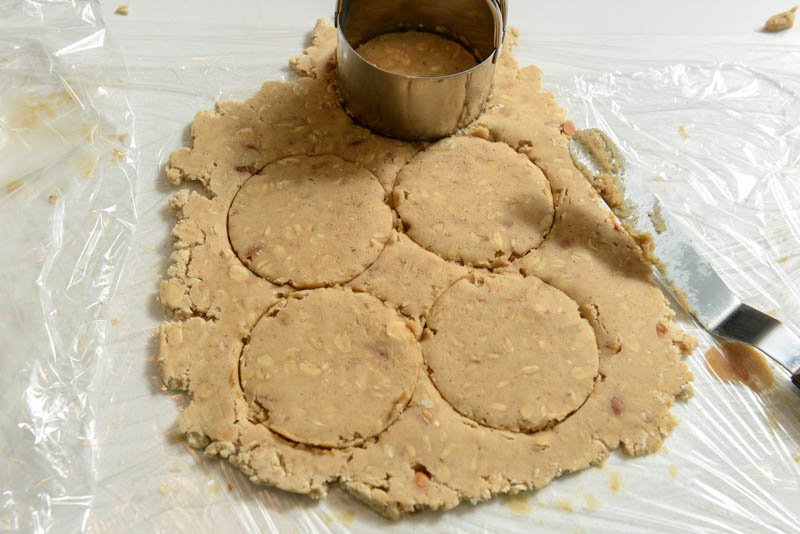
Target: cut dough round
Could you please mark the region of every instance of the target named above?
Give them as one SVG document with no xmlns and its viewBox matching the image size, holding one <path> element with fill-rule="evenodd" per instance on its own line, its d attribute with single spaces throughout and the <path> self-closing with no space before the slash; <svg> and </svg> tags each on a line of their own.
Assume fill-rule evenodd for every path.
<svg viewBox="0 0 800 534">
<path fill-rule="evenodd" d="M 250 341 L 243 350 L 240 365 L 241 385 L 247 399 L 257 412 L 263 410 L 264 424 L 277 433 L 293 441 L 322 447 L 341 447 L 355 445 L 380 433 L 394 421 L 410 399 L 416 384 L 422 359 L 418 342 L 405 321 L 396 311 L 372 296 L 338 288 L 331 288 L 294 294 L 262 318 L 253 329 Z"/>
<path fill-rule="evenodd" d="M 368 61 L 384 70 L 402 75 L 426 77 L 450 75 L 461 72 L 475 66 L 477 63 L 474 56 L 460 44 L 439 35 L 428 32 L 407 31 L 386 33 L 375 37 L 358 47 L 357 52 Z"/>
<path fill-rule="evenodd" d="M 331 155 L 290 157 L 270 164 L 244 184 L 235 197 L 229 210 L 228 230 L 231 243 L 241 261 L 257 274 L 277 284 L 290 284 L 297 288 L 314 288 L 347 282 L 365 270 L 380 254 L 392 229 L 393 219 L 390 208 L 384 203 L 384 192 L 378 181 L 369 171 Z"/>
<path fill-rule="evenodd" d="M 507 145 L 472 137 L 457 137 L 438 142 L 416 156 L 400 171 L 393 193 L 393 202 L 407 229 L 407 234 L 419 244 L 447 259 L 482 267 L 502 265 L 513 256 L 522 256 L 542 242 L 553 224 L 554 206 L 549 183 L 540 169 Z"/>
<path fill-rule="evenodd" d="M 592 390 L 599 363 L 594 333 L 589 323 L 580 316 L 577 304 L 562 292 L 533 277 L 524 278 L 517 275 L 488 275 L 480 277 L 474 275 L 459 281 L 441 296 L 432 309 L 422 344 L 424 356 L 433 381 L 445 399 L 461 414 L 487 426 L 507 430 L 528 432 L 535 431 L 562 420 L 581 406 Z"/>
</svg>

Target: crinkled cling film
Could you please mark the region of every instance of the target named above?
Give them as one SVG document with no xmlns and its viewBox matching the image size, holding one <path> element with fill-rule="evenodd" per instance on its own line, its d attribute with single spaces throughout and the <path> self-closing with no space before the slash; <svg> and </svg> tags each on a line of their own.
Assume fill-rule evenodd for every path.
<svg viewBox="0 0 800 534">
<path fill-rule="evenodd" d="M 389 524 L 395 531 L 490 531 L 555 528 L 636 532 L 672 530 L 788 532 L 800 524 L 796 504 L 800 484 L 800 399 L 781 374 L 774 388 L 757 393 L 740 384 L 719 381 L 707 367 L 703 353 L 715 343 L 684 318 L 683 326 L 702 341 L 688 362 L 695 376 L 693 399 L 672 409 L 680 422 L 659 453 L 631 460 L 615 453 L 599 468 L 561 479 L 539 491 L 437 514 L 421 514 L 390 524 L 335 490 L 322 502 L 253 485 L 234 468 L 187 447 L 172 425 L 185 400 L 163 395 L 155 362 L 155 332 L 164 315 L 155 299 L 171 245 L 170 189 L 162 172 L 170 152 L 189 143 L 183 132 L 195 113 L 222 99 L 250 97 L 264 80 L 287 78 L 286 59 L 297 54 L 316 14 L 309 16 L 306 27 L 261 27 L 244 32 L 238 27 L 181 23 L 124 34 L 125 49 L 114 47 L 94 2 L 11 3 L 0 7 L 0 221 L 5 236 L 1 255 L 0 383 L 4 405 L 0 449 L 7 468 L 0 470 L 0 529 L 44 532 L 132 530 L 318 532 L 370 531 Z M 651 187 L 728 284 L 745 301 L 778 317 L 797 333 L 800 329 L 800 105 L 796 72 L 800 52 L 753 37 L 753 42 L 722 38 L 592 36 L 561 36 L 557 41 L 523 34 L 516 55 L 521 65 L 536 64 L 544 71 L 544 81 L 579 128 L 600 127 L 620 146 L 627 162 L 627 187 Z"/>
<path fill-rule="evenodd" d="M 104 29 L 92 4 L 12 2 L 0 6 L 0 227 L 3 235 L 0 268 L 0 338 L 3 347 L 0 362 L 0 385 L 4 413 L 0 444 L 4 467 L 0 476 L 0 530 L 61 530 L 77 506 L 84 508 L 92 501 L 101 446 L 96 435 L 96 417 L 106 403 L 98 401 L 96 382 L 107 350 L 109 321 L 108 308 L 118 288 L 136 228 L 133 117 L 125 100 L 123 79 L 105 67 L 118 67 L 121 56 L 106 45 Z"/>
</svg>

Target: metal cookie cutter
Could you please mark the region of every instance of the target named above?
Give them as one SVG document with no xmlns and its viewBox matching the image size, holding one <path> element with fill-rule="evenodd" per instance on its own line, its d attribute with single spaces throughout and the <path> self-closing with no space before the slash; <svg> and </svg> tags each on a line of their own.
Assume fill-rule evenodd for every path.
<svg viewBox="0 0 800 534">
<path fill-rule="evenodd" d="M 488 96 L 505 31 L 507 13 L 505 0 L 338 0 L 335 21 L 338 32 L 337 71 L 340 94 L 348 110 L 357 121 L 379 134 L 409 140 L 432 140 L 444 137 L 468 124 L 480 114 Z M 401 75 L 384 70 L 369 62 L 356 52 L 357 47 L 379 34 L 413 29 L 437 33 L 461 43 L 476 56 L 478 64 L 468 70 L 444 76 L 420 77 Z"/>
</svg>

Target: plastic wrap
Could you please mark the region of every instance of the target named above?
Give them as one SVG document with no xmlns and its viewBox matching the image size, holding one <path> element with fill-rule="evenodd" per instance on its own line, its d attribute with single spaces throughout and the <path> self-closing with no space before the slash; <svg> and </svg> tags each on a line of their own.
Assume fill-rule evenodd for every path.
<svg viewBox="0 0 800 534">
<path fill-rule="evenodd" d="M 96 463 L 101 451 L 95 436 L 96 414 L 103 406 L 95 401 L 93 391 L 99 363 L 107 352 L 109 318 L 107 309 L 119 283 L 135 230 L 133 121 L 120 88 L 124 80 L 106 70 L 106 65 L 116 68 L 121 58 L 106 46 L 104 29 L 92 4 L 12 2 L 0 5 L 0 227 L 3 233 L 3 248 L 0 254 L 0 387 L 4 412 L 0 445 L 0 456 L 6 462 L 0 478 L 0 529 L 57 530 L 60 523 L 80 525 L 91 505 L 95 488 Z"/>
<path fill-rule="evenodd" d="M 194 114 L 220 98 L 242 98 L 254 93 L 263 80 L 289 77 L 285 61 L 300 50 L 316 15 L 293 27 L 180 23 L 107 35 L 95 3 L 77 1 L 70 3 L 16 3 L 0 8 L 0 216 L 6 244 L 0 257 L 2 303 L 0 376 L 4 409 L 0 447 L 8 468 L 0 472 L 0 528 L 29 531 L 172 531 L 369 532 L 381 525 L 395 531 L 468 532 L 564 528 L 570 531 L 750 531 L 785 532 L 797 529 L 800 488 L 800 399 L 781 374 L 777 387 L 759 395 L 740 385 L 719 382 L 704 365 L 703 353 L 713 341 L 685 319 L 684 326 L 702 342 L 688 361 L 696 377 L 694 398 L 673 408 L 681 423 L 659 454 L 633 459 L 615 453 L 603 466 L 560 479 L 538 492 L 389 523 L 337 490 L 322 502 L 254 485 L 227 463 L 208 459 L 185 445 L 172 428 L 183 399 L 163 393 L 154 362 L 156 329 L 163 316 L 155 295 L 171 248 L 168 186 L 161 170 L 171 150 L 188 143 L 187 128 Z M 538 39 L 524 33 L 516 54 L 521 64 L 537 64 L 578 127 L 600 126 L 620 145 L 628 161 L 628 179 L 644 180 L 658 192 L 668 211 L 686 225 L 700 249 L 738 295 L 800 331 L 800 83 L 797 76 L 800 51 L 778 41 L 656 36 L 566 36 Z M 24 109 L 32 110 L 31 121 L 18 118 Z"/>
</svg>

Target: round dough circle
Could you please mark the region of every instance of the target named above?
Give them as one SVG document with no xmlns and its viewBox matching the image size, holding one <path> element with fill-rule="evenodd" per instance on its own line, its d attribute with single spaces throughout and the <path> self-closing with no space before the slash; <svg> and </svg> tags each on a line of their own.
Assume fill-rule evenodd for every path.
<svg viewBox="0 0 800 534">
<path fill-rule="evenodd" d="M 472 137 L 455 137 L 438 142 L 416 156 L 399 173 L 393 193 L 394 204 L 407 229 L 406 234 L 422 246 L 446 259 L 481 267 L 494 266 L 514 256 L 519 257 L 541 244 L 553 224 L 554 206 L 549 182 L 539 168 L 507 145 Z"/>
<path fill-rule="evenodd" d="M 273 431 L 293 441 L 321 447 L 342 447 L 356 445 L 386 429 L 404 409 L 415 388 L 422 359 L 419 344 L 403 318 L 394 310 L 373 296 L 339 288 L 328 288 L 292 294 L 282 306 L 277 306 L 259 320 L 252 332 L 250 341 L 243 350 L 240 363 L 241 386 L 249 402 L 266 410 L 265 424 Z"/>
<path fill-rule="evenodd" d="M 379 256 L 394 225 L 391 210 L 384 202 L 384 192 L 378 181 L 369 171 L 331 155 L 291 157 L 272 163 L 245 182 L 234 198 L 228 214 L 228 230 L 231 243 L 241 261 L 257 274 L 276 284 L 290 284 L 299 289 L 314 288 L 347 282 L 365 270 Z"/>
<path fill-rule="evenodd" d="M 440 297 L 431 311 L 422 344 L 423 352 L 432 380 L 445 399 L 461 414 L 487 426 L 514 431 L 532 432 L 561 421 L 581 406 L 592 391 L 599 364 L 597 347 L 592 327 L 580 316 L 577 304 L 562 292 L 537 278 L 512 275 L 489 275 L 481 277 L 473 276 L 460 280 Z"/>
</svg>

